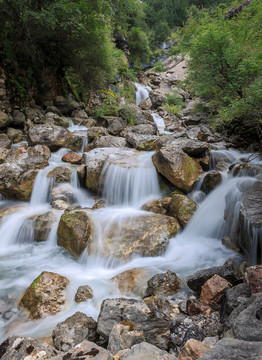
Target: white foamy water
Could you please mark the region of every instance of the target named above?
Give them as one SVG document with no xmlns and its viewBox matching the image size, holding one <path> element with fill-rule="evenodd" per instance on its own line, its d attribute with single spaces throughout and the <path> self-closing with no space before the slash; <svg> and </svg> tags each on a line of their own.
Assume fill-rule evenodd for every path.
<svg viewBox="0 0 262 360">
<path fill-rule="evenodd" d="M 124 223 L 149 213 L 141 210 L 141 205 L 149 199 L 161 197 L 156 172 L 151 159 L 152 153 L 133 150 L 120 152 L 108 159 L 103 169 L 101 183 L 107 206 L 96 211 L 86 210 L 94 223 L 93 244 L 88 254 L 85 250 L 79 259 L 75 259 L 64 249 L 57 246 L 57 228 L 62 211 L 55 212 L 57 218 L 46 242 L 36 244 L 33 240 L 33 215 L 50 211 L 50 195 L 51 187 L 46 178 L 47 173 L 58 166 L 67 166 L 71 172 L 70 183 L 66 184 L 67 191 L 73 195 L 80 206 L 90 208 L 95 203 L 91 195 L 80 187 L 75 166 L 66 164 L 61 161 L 62 156 L 70 150 L 61 149 L 50 157 L 49 167 L 41 171 L 36 179 L 30 204 L 22 204 L 23 208 L 3 219 L 0 225 L 1 246 L 0 251 L 0 281 L 1 295 L 6 304 L 0 324 L 0 338 L 4 339 L 11 334 L 34 337 L 50 334 L 57 323 L 62 321 L 77 311 L 81 311 L 94 318 L 99 314 L 101 303 L 105 298 L 122 296 L 111 278 L 125 270 L 136 268 L 147 269 L 148 277 L 168 269 L 174 271 L 183 278 L 198 269 L 222 264 L 229 258 L 238 255 L 222 246 L 221 239 L 229 230 L 224 222 L 224 214 L 227 202 L 230 201 L 235 223 L 240 200 L 239 189 L 243 186 L 251 186 L 255 180 L 248 177 L 225 179 L 221 185 L 206 197 L 184 231 L 171 239 L 166 252 L 158 257 L 136 257 L 124 264 L 113 258 L 109 252 L 105 254 L 103 244 L 109 234 L 113 231 L 116 237 L 120 234 Z M 70 279 L 65 307 L 58 315 L 35 321 L 25 321 L 21 313 L 16 310 L 18 300 L 29 285 L 43 271 L 51 271 L 66 276 Z M 87 284 L 93 288 L 94 299 L 79 304 L 75 303 L 74 296 L 78 287 Z M 6 311 L 14 315 L 5 318 Z M 2 200 L 3 206 L 7 206 L 7 200 Z"/>
<path fill-rule="evenodd" d="M 146 100 L 149 96 L 149 92 L 151 89 L 150 87 L 142 85 L 138 83 L 135 83 L 136 91 L 136 105 L 138 106 L 142 101 Z"/>
</svg>

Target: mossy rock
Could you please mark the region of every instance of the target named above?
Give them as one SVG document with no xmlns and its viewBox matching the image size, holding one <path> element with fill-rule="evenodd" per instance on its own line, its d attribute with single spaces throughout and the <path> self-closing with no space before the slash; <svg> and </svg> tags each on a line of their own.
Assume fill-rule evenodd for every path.
<svg viewBox="0 0 262 360">
<path fill-rule="evenodd" d="M 170 215 L 175 217 L 179 222 L 182 227 L 185 227 L 195 212 L 197 210 L 198 206 L 195 202 L 186 196 L 181 194 L 175 193 L 174 193 L 171 200 L 169 204 L 169 211 Z"/>
</svg>

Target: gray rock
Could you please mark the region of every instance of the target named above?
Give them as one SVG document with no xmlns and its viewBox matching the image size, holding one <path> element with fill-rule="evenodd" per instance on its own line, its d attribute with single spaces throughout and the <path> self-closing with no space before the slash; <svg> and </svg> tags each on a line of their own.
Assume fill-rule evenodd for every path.
<svg viewBox="0 0 262 360">
<path fill-rule="evenodd" d="M 127 127 L 124 131 L 121 132 L 121 135 L 125 136 L 128 131 L 128 133 L 132 132 L 136 134 L 149 135 L 156 135 L 157 133 L 157 128 L 155 124 L 153 123 L 148 122 L 146 123 Z"/>
<path fill-rule="evenodd" d="M 70 115 L 74 110 L 76 110 L 80 109 L 80 105 L 73 99 L 72 95 L 70 95 L 66 98 L 62 96 L 57 96 L 55 100 L 55 105 L 62 113 L 66 115 Z"/>
<path fill-rule="evenodd" d="M 155 135 L 151 135 L 137 134 L 132 132 L 128 132 L 125 136 L 126 139 L 128 143 L 138 150 L 147 151 L 151 151 L 155 149 L 156 149 L 156 142 L 158 138 L 159 137 Z"/>
<path fill-rule="evenodd" d="M 51 154 L 50 150 L 47 146 L 43 145 L 36 145 L 33 147 L 29 147 L 28 150 L 28 155 L 31 156 L 35 156 L 39 155 L 44 157 L 48 159 L 50 158 Z"/>
<path fill-rule="evenodd" d="M 170 334 L 170 328 L 171 320 L 162 313 L 158 311 L 153 311 L 142 301 L 131 299 L 117 298 L 115 299 L 107 299 L 103 301 L 98 319 L 98 326 L 97 330 L 100 335 L 107 339 L 108 339 L 112 328 L 118 323 L 125 321 L 130 322 L 139 327 L 143 331 L 146 341 L 157 346 L 161 349 L 168 349 Z"/>
<path fill-rule="evenodd" d="M 120 131 L 124 129 L 127 125 L 127 121 L 121 117 L 107 116 L 105 116 L 101 119 L 105 121 L 105 125 L 107 128 L 108 133 L 112 135 L 116 135 L 120 133 Z"/>
<path fill-rule="evenodd" d="M 97 139 L 98 138 L 102 136 L 106 136 L 109 135 L 108 130 L 104 127 L 96 127 L 98 126 L 88 129 L 87 137 L 88 135 L 88 140 L 90 143 Z"/>
<path fill-rule="evenodd" d="M 11 143 L 12 143 L 11 141 L 6 134 L 0 134 L 0 148 L 6 149 L 10 149 L 11 147 Z"/>
<path fill-rule="evenodd" d="M 54 345 L 57 349 L 65 352 L 76 345 L 81 343 L 82 341 L 87 340 L 94 342 L 98 340 L 98 335 L 96 331 L 97 327 L 96 321 L 91 318 L 80 312 L 76 312 L 76 313 L 62 322 L 57 324 L 52 333 L 52 337 Z"/>
<path fill-rule="evenodd" d="M 130 350 L 127 350 L 121 358 L 121 360 L 177 360 L 176 356 L 174 354 L 170 354 L 167 352 L 163 350 L 161 350 L 155 346 L 146 342 L 143 342 L 143 343 L 132 346 Z"/>
<path fill-rule="evenodd" d="M 251 295 L 250 290 L 248 284 L 239 284 L 229 289 L 225 292 L 223 305 L 222 306 L 222 313 L 224 317 L 229 316 L 232 311 L 236 308 L 243 303 L 243 299 L 245 302 Z"/>
<path fill-rule="evenodd" d="M 0 111 L 0 128 L 3 128 L 11 124 L 13 120 L 12 117 L 8 114 L 2 111 Z"/>
<path fill-rule="evenodd" d="M 29 145 L 32 146 L 37 145 L 39 144 L 48 146 L 51 150 L 56 150 L 64 146 L 67 136 L 67 130 L 62 127 L 61 127 L 54 125 L 37 125 L 29 129 L 28 137 Z"/>
<path fill-rule="evenodd" d="M 76 294 L 75 295 L 75 301 L 78 303 L 89 300 L 89 299 L 93 298 L 93 292 L 91 287 L 87 285 L 83 285 L 85 286 L 80 286 L 77 290 Z"/>
<path fill-rule="evenodd" d="M 96 148 L 114 147 L 119 148 L 126 147 L 127 143 L 125 138 L 121 137 L 117 137 L 110 135 L 106 136 L 102 136 L 95 140 L 94 144 L 92 145 Z"/>
<path fill-rule="evenodd" d="M 16 125 L 20 125 L 25 123 L 26 119 L 24 113 L 18 110 L 14 110 L 13 114 L 12 115 L 13 119 L 13 123 Z"/>
<path fill-rule="evenodd" d="M 232 338 L 224 338 L 218 342 L 213 349 L 209 350 L 202 355 L 198 360 L 262 360 L 262 342 L 252 342 L 234 339 Z"/>
<path fill-rule="evenodd" d="M 211 191 L 215 189 L 222 181 L 222 175 L 220 172 L 216 171 L 211 171 L 204 177 L 203 182 L 201 188 L 201 190 L 207 194 Z"/>
<path fill-rule="evenodd" d="M 166 273 L 162 274 L 158 274 L 154 275 L 151 279 L 149 279 L 147 283 L 148 287 L 147 290 L 149 294 L 153 296 L 156 295 L 166 295 L 166 296 L 175 294 L 178 291 L 182 284 L 182 281 L 175 273 L 168 270 Z"/>
</svg>

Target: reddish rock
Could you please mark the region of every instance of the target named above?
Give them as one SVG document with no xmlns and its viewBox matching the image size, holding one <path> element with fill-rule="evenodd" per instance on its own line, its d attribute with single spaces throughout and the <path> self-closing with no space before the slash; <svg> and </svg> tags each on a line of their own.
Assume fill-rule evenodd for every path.
<svg viewBox="0 0 262 360">
<path fill-rule="evenodd" d="M 194 360 L 198 359 L 204 353 L 208 350 L 212 348 L 207 345 L 206 345 L 201 342 L 194 339 L 189 339 L 183 347 L 178 357 L 179 360 L 188 360 L 186 359 Z"/>
<path fill-rule="evenodd" d="M 187 305 L 187 314 L 190 316 L 200 314 L 209 314 L 212 312 L 212 308 L 210 306 L 202 304 L 200 301 L 195 298 L 189 298 L 186 305 Z"/>
<path fill-rule="evenodd" d="M 250 290 L 252 294 L 262 292 L 262 265 L 255 265 L 257 266 L 248 267 L 246 270 L 245 277 L 246 281 L 249 285 Z"/>
<path fill-rule="evenodd" d="M 66 154 L 62 157 L 62 161 L 67 162 L 73 164 L 81 164 L 82 155 L 79 154 L 74 152 L 71 152 Z"/>
<path fill-rule="evenodd" d="M 204 283 L 204 284 L 201 288 L 200 301 L 204 303 L 209 305 L 218 304 L 222 298 L 226 290 L 232 286 L 228 281 L 216 274 L 214 276 Z"/>
</svg>

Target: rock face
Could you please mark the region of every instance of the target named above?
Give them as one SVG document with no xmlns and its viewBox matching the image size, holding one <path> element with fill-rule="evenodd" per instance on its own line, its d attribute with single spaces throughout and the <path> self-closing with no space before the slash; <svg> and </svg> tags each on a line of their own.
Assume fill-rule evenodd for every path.
<svg viewBox="0 0 262 360">
<path fill-rule="evenodd" d="M 39 145 L 45 145 L 49 147 L 52 151 L 54 151 L 64 146 L 67 136 L 67 130 L 62 127 L 61 127 L 54 125 L 36 125 L 29 130 L 28 135 L 28 141 L 30 146 Z"/>
<path fill-rule="evenodd" d="M 58 228 L 57 233 L 57 244 L 67 249 L 70 253 L 77 257 L 81 254 L 83 250 L 87 248 L 90 243 L 91 239 L 92 227 L 92 223 L 87 213 L 83 211 L 78 210 L 74 211 L 66 211 L 61 217 Z"/>
<path fill-rule="evenodd" d="M 125 323 L 116 324 L 111 331 L 109 338 L 108 345 L 107 349 L 114 355 L 120 351 L 121 350 L 128 349 L 132 347 L 130 346 L 144 342 L 145 340 L 143 333 L 144 332 L 140 330 L 136 330 L 136 326 L 130 323 L 126 322 L 127 323 L 123 322 Z"/>
<path fill-rule="evenodd" d="M 26 290 L 19 302 L 19 307 L 22 307 L 28 311 L 31 319 L 37 319 L 45 317 L 54 314 L 58 313 L 61 309 L 65 302 L 65 289 L 69 283 L 69 280 L 65 277 L 58 274 L 53 273 L 49 272 L 42 272 L 32 283 Z"/>
<path fill-rule="evenodd" d="M 176 356 L 158 348 L 155 346 L 146 342 L 143 342 L 143 343 L 132 346 L 130 350 L 122 351 L 121 351 L 117 354 L 115 358 L 117 359 L 126 360 L 177 360 Z"/>
<path fill-rule="evenodd" d="M 178 359 L 181 360 L 186 360 L 190 359 L 192 360 L 196 360 L 203 354 L 208 350 L 211 349 L 210 346 L 206 345 L 201 342 L 194 339 L 189 339 L 183 347 L 179 355 Z"/>
<path fill-rule="evenodd" d="M 215 274 L 209 280 L 204 283 L 201 289 L 200 300 L 204 303 L 208 305 L 218 304 L 221 300 L 226 290 L 230 288 L 231 284 L 226 280 L 219 276 L 219 275 Z"/>
<path fill-rule="evenodd" d="M 167 272 L 163 274 L 159 274 L 155 275 L 147 282 L 148 286 L 147 290 L 149 294 L 153 296 L 156 295 L 172 295 L 176 293 L 179 289 L 181 287 L 182 281 L 175 273 L 168 270 Z"/>
<path fill-rule="evenodd" d="M 182 227 L 185 227 L 195 212 L 197 210 L 198 206 L 194 201 L 190 199 L 186 196 L 181 194 L 174 194 L 169 204 L 169 213 L 176 218 L 177 218 Z"/>
<path fill-rule="evenodd" d="M 57 324 L 52 333 L 52 337 L 54 345 L 57 349 L 65 352 L 66 351 L 85 340 L 88 340 L 94 342 L 98 340 L 98 335 L 96 331 L 97 327 L 96 321 L 91 318 L 80 312 L 76 312 L 76 313 L 62 322 Z"/>
<path fill-rule="evenodd" d="M 175 147 L 170 146 L 166 146 L 157 151 L 153 156 L 153 162 L 156 167 L 157 171 L 170 181 L 174 185 L 178 188 L 186 192 L 190 192 L 202 172 L 202 168 L 196 160 L 190 157 L 185 153 L 181 150 Z"/>
<path fill-rule="evenodd" d="M 143 331 L 146 341 L 157 346 L 161 349 L 166 349 L 168 348 L 170 333 L 170 320 L 163 313 L 150 310 L 148 306 L 144 302 L 132 299 L 117 298 L 113 299 L 108 299 L 103 301 L 98 320 L 98 325 L 97 332 L 107 340 L 113 327 L 117 324 L 124 321 L 133 323 L 136 326 Z"/>
<path fill-rule="evenodd" d="M 134 216 L 136 217 L 129 218 L 122 223 L 120 229 L 113 225 L 108 232 L 103 244 L 103 254 L 106 258 L 110 254 L 115 257 L 124 260 L 129 260 L 133 255 L 148 256 L 156 256 L 165 250 L 171 237 L 177 234 L 180 227 L 176 219 L 168 216 L 153 214 L 152 215 Z"/>
<path fill-rule="evenodd" d="M 246 269 L 246 272 L 245 277 L 249 286 L 251 293 L 262 293 L 262 265 L 256 265 L 258 266 L 253 266 Z"/>
<path fill-rule="evenodd" d="M 58 354 L 58 350 L 57 352 L 55 348 L 42 341 L 33 339 L 26 337 L 27 338 L 16 336 L 11 336 L 3 342 L 0 346 L 0 352 L 1 360 L 8 360 L 13 359 L 11 360 L 28 359 L 26 360 L 33 359 L 48 359 L 52 358 Z"/>
</svg>

